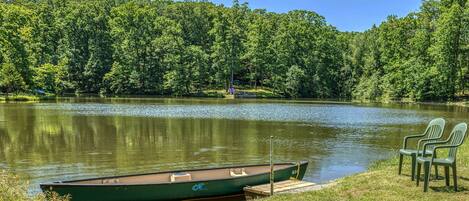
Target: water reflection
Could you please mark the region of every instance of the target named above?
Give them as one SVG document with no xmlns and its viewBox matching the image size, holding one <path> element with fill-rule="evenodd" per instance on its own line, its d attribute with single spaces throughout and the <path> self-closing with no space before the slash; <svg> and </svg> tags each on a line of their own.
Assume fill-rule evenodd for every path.
<svg viewBox="0 0 469 201">
<path fill-rule="evenodd" d="M 466 110 L 457 107 L 414 105 L 378 105 L 315 104 L 267 101 L 227 101 L 200 99 L 181 100 L 169 99 L 130 100 L 98 99 L 71 99 L 58 102 L 50 102 L 29 104 L 17 103 L 0 104 L 0 167 L 5 167 L 29 176 L 32 180 L 31 189 L 37 191 L 40 182 L 134 173 L 149 172 L 161 170 L 244 164 L 264 163 L 268 162 L 268 140 L 270 135 L 275 135 L 275 157 L 277 161 L 310 160 L 310 165 L 305 179 L 314 182 L 322 182 L 365 170 L 372 161 L 386 158 L 399 146 L 403 135 L 422 131 L 429 119 L 442 116 L 450 120 L 450 125 L 465 118 Z"/>
<path fill-rule="evenodd" d="M 369 107 L 358 107 L 351 105 L 335 105 L 323 104 L 319 105 L 305 104 L 283 104 L 261 103 L 211 104 L 197 104 L 195 105 L 159 103 L 155 104 L 104 104 L 88 103 L 84 104 L 76 103 L 63 103 L 59 104 L 55 103 L 43 103 L 32 106 L 34 109 L 47 110 L 58 110 L 77 115 L 120 116 L 149 117 L 178 118 L 199 118 L 222 119 L 248 120 L 265 121 L 283 121 L 312 122 L 324 125 L 331 125 L 335 126 L 339 125 L 348 127 L 353 126 L 379 125 L 388 124 L 414 124 L 420 121 L 415 111 L 398 109 L 389 109 Z"/>
</svg>

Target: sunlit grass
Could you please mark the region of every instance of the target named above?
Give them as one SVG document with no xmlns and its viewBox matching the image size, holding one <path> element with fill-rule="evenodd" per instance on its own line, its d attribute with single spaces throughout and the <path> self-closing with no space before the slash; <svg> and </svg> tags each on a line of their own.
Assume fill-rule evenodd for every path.
<svg viewBox="0 0 469 201">
<path fill-rule="evenodd" d="M 270 89 L 266 88 L 259 88 L 255 89 L 249 89 L 241 90 L 241 91 L 254 94 L 257 96 L 255 97 L 264 98 L 277 98 L 282 97 L 281 95 L 277 94 Z"/>
<path fill-rule="evenodd" d="M 223 98 L 225 95 L 225 91 L 223 90 L 219 90 L 213 89 L 211 90 L 204 90 L 202 93 L 198 94 L 194 94 L 191 96 L 200 97 L 198 96 L 202 97 L 206 97 Z"/>
<path fill-rule="evenodd" d="M 4 97 L 5 101 L 37 101 L 41 99 L 37 96 L 31 95 L 9 95 L 11 96 L 6 96 Z"/>
<path fill-rule="evenodd" d="M 0 170 L 0 201 L 64 201 L 69 200 L 68 197 L 61 197 L 56 194 L 48 194 L 40 193 L 36 195 L 32 195 L 28 194 L 28 181 L 24 179 L 19 177 L 19 176 L 6 171 L 7 170 Z"/>
<path fill-rule="evenodd" d="M 236 90 L 236 94 L 244 94 L 255 95 L 256 98 L 278 98 L 282 97 L 281 95 L 274 93 L 272 89 L 259 87 L 256 89 L 252 88 L 236 87 L 235 90 Z M 224 97 L 228 95 L 228 92 L 224 89 L 211 89 L 209 90 L 205 90 L 204 89 L 203 94 L 208 97 Z"/>
<path fill-rule="evenodd" d="M 280 195 L 265 199 L 269 201 L 286 200 L 378 200 L 382 201 L 389 200 L 419 200 L 423 201 L 430 200 L 469 200 L 469 142 L 467 141 L 458 151 L 457 167 L 458 169 L 458 192 L 453 192 L 453 180 L 450 178 L 450 187 L 445 186 L 444 177 L 438 180 L 432 179 L 429 184 L 429 192 L 423 193 L 423 182 L 417 187 L 414 182 L 410 180 L 410 159 L 404 160 L 403 175 L 397 175 L 398 165 L 397 157 L 384 161 L 377 162 L 371 166 L 367 172 L 354 175 L 337 180 L 338 184 L 330 188 L 298 194 Z M 440 177 L 445 174 L 443 168 L 439 167 L 439 173 Z M 450 176 L 452 179 L 452 173 L 450 170 Z M 432 172 L 434 173 L 433 167 Z"/>
<path fill-rule="evenodd" d="M 52 95 L 42 95 L 42 96 L 26 94 L 11 94 L 9 95 L 1 95 L 0 97 L 0 101 L 6 102 L 4 101 L 22 102 L 33 102 L 43 100 L 56 98 Z"/>
</svg>

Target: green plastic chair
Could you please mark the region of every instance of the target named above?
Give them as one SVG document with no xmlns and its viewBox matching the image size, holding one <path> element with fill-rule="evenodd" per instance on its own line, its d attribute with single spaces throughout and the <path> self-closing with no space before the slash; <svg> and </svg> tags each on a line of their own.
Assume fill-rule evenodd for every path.
<svg viewBox="0 0 469 201">
<path fill-rule="evenodd" d="M 419 135 L 412 135 L 404 137 L 403 146 L 399 151 L 399 165 L 398 174 L 401 175 L 402 168 L 403 156 L 411 156 L 412 162 L 411 176 L 411 180 L 414 181 L 416 168 L 416 161 L 417 153 L 419 153 L 419 149 L 421 144 L 425 142 L 433 142 L 439 140 L 442 136 L 444 130 L 445 124 L 445 120 L 442 118 L 432 119 L 428 125 L 424 133 Z M 419 139 L 416 149 L 408 148 L 407 144 L 409 139 Z M 426 156 L 432 154 L 431 146 L 423 155 Z M 438 169 L 435 165 L 435 173 L 438 177 Z"/>
<path fill-rule="evenodd" d="M 449 186 L 449 167 L 451 167 L 453 172 L 454 190 L 457 191 L 457 180 L 456 159 L 456 155 L 458 147 L 463 144 L 465 137 L 466 137 L 467 125 L 466 123 L 460 123 L 454 127 L 449 137 L 446 141 L 434 142 L 425 143 L 423 146 L 423 154 L 430 146 L 434 146 L 432 153 L 430 157 L 421 156 L 417 157 L 417 187 L 419 184 L 421 167 L 423 163 L 424 169 L 424 192 L 427 192 L 430 174 L 430 170 L 432 165 L 437 165 L 444 166 L 445 170 L 445 182 L 446 186 Z M 444 158 L 437 158 L 436 155 L 438 149 L 449 149 L 448 157 Z"/>
</svg>

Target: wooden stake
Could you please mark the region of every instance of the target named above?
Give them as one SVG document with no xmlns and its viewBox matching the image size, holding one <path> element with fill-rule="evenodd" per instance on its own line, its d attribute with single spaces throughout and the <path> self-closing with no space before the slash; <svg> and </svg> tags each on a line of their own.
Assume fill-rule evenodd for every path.
<svg viewBox="0 0 469 201">
<path fill-rule="evenodd" d="M 270 195 L 272 196 L 274 193 L 274 172 L 273 155 L 273 136 L 270 136 Z"/>
</svg>

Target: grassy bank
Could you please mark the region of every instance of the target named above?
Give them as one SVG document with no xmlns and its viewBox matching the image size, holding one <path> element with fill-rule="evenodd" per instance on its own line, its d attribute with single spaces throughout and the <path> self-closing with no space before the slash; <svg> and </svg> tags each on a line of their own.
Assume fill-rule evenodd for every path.
<svg viewBox="0 0 469 201">
<path fill-rule="evenodd" d="M 27 190 L 28 186 L 28 181 L 23 178 L 21 178 L 17 175 L 8 172 L 4 170 L 0 170 L 0 201 L 40 201 L 65 201 L 70 199 L 64 197 L 60 197 L 55 194 L 48 194 L 40 193 L 34 196 L 29 195 Z"/>
<path fill-rule="evenodd" d="M 237 96 L 241 97 L 270 98 L 280 98 L 284 97 L 276 93 L 272 90 L 268 88 L 259 88 L 255 89 L 247 88 L 237 88 L 236 91 Z M 213 89 L 211 90 L 205 90 L 201 93 L 200 94 L 196 94 L 195 96 L 202 97 L 219 97 L 223 98 L 229 94 L 223 89 Z"/>
<path fill-rule="evenodd" d="M 54 99 L 61 96 L 56 96 L 52 94 L 42 95 L 36 95 L 24 93 L 25 94 L 9 94 L 11 95 L 0 94 L 0 102 L 6 102 L 10 101 L 15 102 L 23 102 L 34 101 L 47 100 Z M 236 91 L 238 98 L 282 98 L 282 96 L 273 92 L 271 89 L 265 88 L 250 89 L 248 88 L 241 88 Z M 181 97 L 190 97 L 213 98 L 225 98 L 230 95 L 223 89 L 208 89 L 203 91 L 187 95 Z M 118 95 L 111 95 L 89 94 L 67 94 L 66 97 L 75 97 L 73 96 L 81 97 L 85 97 L 89 96 L 96 97 L 122 97 Z M 148 97 L 174 97 L 169 95 L 163 95 L 151 96 Z"/>
<path fill-rule="evenodd" d="M 346 177 L 338 180 L 335 186 L 317 191 L 307 192 L 298 194 L 280 195 L 265 199 L 268 201 L 291 200 L 346 200 L 378 200 L 382 201 L 387 200 L 397 201 L 406 200 L 419 200 L 423 201 L 430 200 L 469 200 L 469 139 L 465 143 L 458 151 L 457 167 L 458 169 L 458 180 L 459 192 L 453 192 L 453 179 L 450 180 L 450 187 L 445 187 L 444 177 L 438 180 L 432 179 L 429 184 L 429 192 L 423 193 L 423 185 L 422 181 L 417 188 L 414 182 L 410 180 L 410 159 L 404 161 L 405 165 L 403 168 L 403 175 L 397 175 L 398 165 L 397 157 L 389 160 L 379 162 L 371 166 L 367 172 Z M 440 178 L 444 174 L 444 170 L 440 166 L 439 171 Z M 450 170 L 450 176 L 452 179 L 452 173 Z M 444 156 L 442 152 L 439 156 Z M 432 167 L 432 175 L 434 171 Z"/>
<path fill-rule="evenodd" d="M 55 98 L 55 96 L 49 95 L 42 95 L 44 96 L 25 94 L 14 94 L 10 95 L 1 95 L 0 97 L 0 101 L 6 102 L 10 101 L 19 102 L 25 102 L 34 101 L 47 100 Z"/>
<path fill-rule="evenodd" d="M 5 101 L 19 101 L 23 102 L 30 101 L 39 101 L 41 98 L 39 96 L 31 95 L 11 95 L 7 96 L 4 96 L 0 97 L 0 100 Z"/>
<path fill-rule="evenodd" d="M 283 98 L 283 96 L 274 92 L 274 91 L 268 88 L 259 88 L 255 89 L 244 89 L 238 90 L 238 93 L 251 94 L 256 96 L 256 98 Z"/>
</svg>

